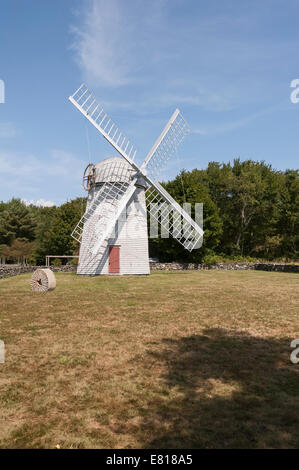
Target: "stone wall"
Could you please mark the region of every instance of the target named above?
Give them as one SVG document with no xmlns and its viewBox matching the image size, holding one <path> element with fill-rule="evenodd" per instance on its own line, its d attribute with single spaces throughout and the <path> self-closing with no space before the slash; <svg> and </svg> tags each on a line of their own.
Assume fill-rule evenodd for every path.
<svg viewBox="0 0 299 470">
<path fill-rule="evenodd" d="M 151 270 L 165 270 L 169 271 L 174 270 L 214 270 L 212 269 L 221 270 L 261 270 L 268 271 L 291 272 L 299 272 L 299 264 L 289 264 L 267 263 L 256 262 L 240 263 L 234 262 L 236 263 L 220 263 L 213 265 L 209 265 L 190 263 L 150 263 Z"/>
<path fill-rule="evenodd" d="M 287 272 L 291 272 L 298 273 L 299 271 L 299 264 L 282 264 L 268 263 L 266 264 L 262 263 L 258 263 L 260 264 L 256 264 L 255 269 L 257 270 L 270 271 Z"/>
<path fill-rule="evenodd" d="M 45 266 L 32 266 L 10 265 L 0 265 L 0 279 L 3 278 L 18 275 L 20 274 L 34 272 L 36 269 L 41 268 L 48 268 Z M 77 266 L 69 265 L 65 265 L 61 266 L 51 266 L 51 270 L 55 272 L 67 272 L 76 271 Z"/>
<path fill-rule="evenodd" d="M 172 271 L 183 270 L 214 270 L 212 269 L 221 270 L 256 270 L 299 273 L 299 264 L 258 263 L 221 263 L 214 265 L 208 265 L 192 263 L 178 263 L 174 262 L 172 263 L 150 263 L 150 267 L 151 271 L 160 270 Z M 39 268 L 46 268 L 46 266 L 31 266 L 9 265 L 0 265 L 0 279 L 3 278 L 25 273 L 29 273 L 34 271 Z M 51 270 L 55 272 L 76 272 L 77 267 L 72 265 L 64 265 L 62 266 L 51 266 Z"/>
<path fill-rule="evenodd" d="M 256 263 L 221 263 L 213 265 L 209 265 L 192 263 L 180 263 L 174 262 L 172 263 L 150 263 L 151 270 L 168 270 L 166 271 L 175 270 L 209 270 L 213 269 L 222 270 L 244 270 L 255 269 Z"/>
</svg>

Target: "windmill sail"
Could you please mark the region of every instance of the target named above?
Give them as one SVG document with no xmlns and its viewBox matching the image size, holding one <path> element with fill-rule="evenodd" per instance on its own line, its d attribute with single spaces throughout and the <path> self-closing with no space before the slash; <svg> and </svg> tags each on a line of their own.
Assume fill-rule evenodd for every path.
<svg viewBox="0 0 299 470">
<path fill-rule="evenodd" d="M 146 171 L 147 180 L 150 182 L 150 186 L 146 193 L 147 204 L 149 208 L 150 215 L 159 223 L 165 232 L 167 232 L 189 251 L 201 246 L 203 235 L 203 230 L 190 216 L 170 195 L 157 181 L 159 175 L 161 171 L 180 144 L 184 138 L 190 131 L 189 126 L 178 109 L 176 109 L 161 134 L 148 154 L 140 170 Z"/>
<path fill-rule="evenodd" d="M 84 83 L 79 88 L 69 99 L 74 105 L 98 130 L 104 137 L 135 169 L 140 169 L 134 163 L 134 159 L 136 154 L 136 150 L 135 148 L 128 139 L 120 130 L 100 105 L 93 94 Z"/>
<path fill-rule="evenodd" d="M 103 180 L 108 180 L 103 183 L 92 203 L 80 220 L 71 234 L 74 239 L 81 243 L 84 231 L 88 233 L 91 241 L 89 251 L 94 255 L 97 253 L 105 239 L 111 235 L 117 221 L 133 194 L 136 188 L 136 178 L 133 174 L 132 179 L 128 178 L 128 169 L 127 164 L 121 164 L 117 161 L 114 165 L 110 163 L 103 167 L 101 171 Z"/>
<path fill-rule="evenodd" d="M 109 236 L 114 227 L 118 217 L 134 193 L 135 187 L 135 180 L 129 184 L 125 183 L 119 184 L 119 182 L 114 184 L 107 183 L 103 186 L 96 199 L 88 211 L 82 217 L 76 226 L 72 233 L 72 237 L 81 243 L 85 225 L 94 213 L 97 211 L 98 225 L 94 226 L 89 225 L 89 231 L 95 233 L 93 238 L 97 240 L 90 249 L 94 256 L 105 239 Z M 98 103 L 95 97 L 84 83 L 79 88 L 69 99 L 75 106 L 101 133 L 104 137 L 125 159 L 132 167 L 139 170 L 138 166 L 133 161 L 136 154 L 136 149 L 118 128 L 112 120 Z M 115 170 L 119 174 L 119 168 Z"/>
<path fill-rule="evenodd" d="M 169 194 L 159 183 L 154 183 L 146 192 L 146 199 L 150 214 L 161 226 L 165 232 L 167 232 L 180 243 L 183 247 L 189 251 L 201 247 L 203 235 L 203 230 L 190 216 Z"/>
<path fill-rule="evenodd" d="M 124 194 L 116 199 L 112 200 L 106 199 L 106 203 L 101 205 L 103 208 L 99 215 L 98 223 L 94 228 L 97 238 L 91 249 L 92 254 L 96 255 L 99 250 L 104 242 L 106 238 L 110 236 L 119 218 L 126 207 L 127 203 L 129 202 L 135 191 L 135 181 L 132 181 Z"/>
<path fill-rule="evenodd" d="M 80 242 L 86 231 L 90 242 L 90 254 L 96 255 L 115 226 L 117 221 L 136 189 L 136 182 L 138 178 L 142 177 L 144 186 L 148 186 L 146 193 L 151 216 L 155 218 L 167 232 L 186 248 L 190 251 L 201 246 L 203 230 L 190 216 L 169 194 L 157 181 L 161 170 L 190 130 L 188 125 L 177 108 L 173 114 L 159 137 L 145 159 L 141 169 L 134 161 L 136 151 L 134 147 L 105 112 L 86 85 L 82 84 L 79 88 L 69 99 L 75 106 L 97 129 L 104 137 L 119 153 L 126 161 L 131 171 L 129 180 L 124 180 L 120 178 L 111 179 L 111 162 L 109 180 L 102 180 L 102 185 L 97 187 L 96 197 L 73 231 L 72 236 Z"/>
<path fill-rule="evenodd" d="M 186 135 L 190 132 L 190 128 L 178 109 L 176 109 L 161 134 L 148 154 L 141 168 L 142 169 L 146 169 L 146 174 L 150 176 L 155 181 L 157 181 L 159 174 L 165 167 L 167 162 L 173 154 Z"/>
</svg>

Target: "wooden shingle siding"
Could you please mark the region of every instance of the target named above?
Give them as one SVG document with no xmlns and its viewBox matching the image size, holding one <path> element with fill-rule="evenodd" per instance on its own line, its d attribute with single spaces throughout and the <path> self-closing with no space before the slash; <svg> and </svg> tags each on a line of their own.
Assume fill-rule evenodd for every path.
<svg viewBox="0 0 299 470">
<path fill-rule="evenodd" d="M 89 221 L 85 223 L 80 251 L 79 262 L 77 273 L 81 275 L 88 275 L 109 274 L 109 246 L 117 244 L 120 248 L 120 270 L 119 274 L 150 274 L 149 264 L 146 209 L 144 188 L 138 187 L 127 207 L 127 217 L 123 216 L 118 222 L 115 232 L 115 236 L 105 241 L 102 251 L 93 256 L 90 251 L 90 247 L 95 242 L 90 235 L 89 224 L 95 224 L 98 220 L 95 212 Z M 97 195 L 99 188 L 95 187 L 89 194 L 87 205 L 87 210 Z"/>
</svg>

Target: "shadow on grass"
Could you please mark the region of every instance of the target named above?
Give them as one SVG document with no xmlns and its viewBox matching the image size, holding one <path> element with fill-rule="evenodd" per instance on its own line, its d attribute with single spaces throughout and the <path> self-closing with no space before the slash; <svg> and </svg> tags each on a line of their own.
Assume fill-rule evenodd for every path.
<svg viewBox="0 0 299 470">
<path fill-rule="evenodd" d="M 157 379 L 162 381 L 163 392 L 150 400 L 142 410 L 143 424 L 137 432 L 147 448 L 274 448 L 288 447 L 293 448 L 299 446 L 299 366 L 290 362 L 290 339 L 274 339 L 249 336 L 241 332 L 218 329 L 207 329 L 201 336 L 196 335 L 178 339 L 166 339 L 155 349 L 151 346 L 146 358 L 146 363 L 155 370 L 157 366 L 164 371 Z"/>
</svg>

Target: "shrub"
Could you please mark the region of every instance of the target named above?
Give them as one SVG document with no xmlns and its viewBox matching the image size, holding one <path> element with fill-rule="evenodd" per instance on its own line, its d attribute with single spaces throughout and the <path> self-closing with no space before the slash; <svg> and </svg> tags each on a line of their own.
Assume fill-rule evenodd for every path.
<svg viewBox="0 0 299 470">
<path fill-rule="evenodd" d="M 61 259 L 57 258 L 55 258 L 52 262 L 51 264 L 54 266 L 61 266 L 62 264 L 62 263 Z"/>
<path fill-rule="evenodd" d="M 207 265 L 215 265 L 215 264 L 223 262 L 223 258 L 220 256 L 215 255 L 211 254 L 208 254 L 204 256 L 202 262 Z"/>
</svg>

